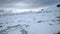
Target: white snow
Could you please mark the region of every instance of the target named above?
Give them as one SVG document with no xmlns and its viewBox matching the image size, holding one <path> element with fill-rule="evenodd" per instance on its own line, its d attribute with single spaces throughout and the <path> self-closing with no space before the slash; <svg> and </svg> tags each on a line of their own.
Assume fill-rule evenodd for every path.
<svg viewBox="0 0 60 34">
<path fill-rule="evenodd" d="M 0 23 L 3 23 L 3 24 L 1 24 L 2 25 L 2 27 L 0 27 L 0 34 L 1 34 L 1 31 L 4 30 L 3 34 L 6 31 L 6 34 L 22 34 L 21 30 L 23 29 L 27 31 L 27 34 L 54 34 L 60 31 L 60 24 L 57 23 L 60 23 L 60 21 L 56 21 L 59 20 L 56 17 L 59 16 L 60 13 L 60 10 L 57 10 L 55 9 L 55 10 L 49 10 L 49 9 L 46 9 L 43 11 L 40 12 L 40 13 L 36 12 L 35 13 L 20 14 L 20 15 L 0 16 Z M 9 27 L 10 26 L 11 28 L 9 29 L 7 27 Z M 28 27 L 26 27 L 25 25 L 28 25 Z M 19 25 L 19 26 L 16 26 L 16 25 Z M 40 21 L 40 22 L 37 22 Z M 53 20 L 55 20 L 53 21 Z M 55 7 L 54 7 L 55 8 Z M 50 9 L 51 9 L 51 8 Z M 49 10 L 49 11 L 48 10 Z M 59 18 L 60 19 L 60 18 Z M 19 24 L 20 24 L 20 25 Z M 23 25 L 24 25 L 24 26 Z M 22 27 L 21 26 L 22 26 Z M 21 28 L 20 27 L 21 27 Z M 7 33 L 8 32 L 8 33 Z"/>
</svg>

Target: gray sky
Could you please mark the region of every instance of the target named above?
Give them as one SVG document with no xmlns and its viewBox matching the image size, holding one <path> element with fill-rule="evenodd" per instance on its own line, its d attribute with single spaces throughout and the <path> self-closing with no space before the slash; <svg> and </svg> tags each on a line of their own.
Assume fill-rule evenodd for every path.
<svg viewBox="0 0 60 34">
<path fill-rule="evenodd" d="M 54 4 L 56 4 L 60 2 L 60 0 L 0 0 L 0 8 L 21 8 L 19 9 L 25 8 L 23 9 L 30 8 L 34 8 L 41 7 L 39 8 L 50 6 Z"/>
<path fill-rule="evenodd" d="M 41 8 L 46 8 L 46 7 L 54 5 L 60 2 L 60 0 L 0 0 L 0 9 L 5 9 L 3 10 L 7 9 L 7 11 L 11 11 L 12 10 L 13 12 L 17 12 L 20 13 L 18 12 L 30 11 L 40 11 Z"/>
</svg>

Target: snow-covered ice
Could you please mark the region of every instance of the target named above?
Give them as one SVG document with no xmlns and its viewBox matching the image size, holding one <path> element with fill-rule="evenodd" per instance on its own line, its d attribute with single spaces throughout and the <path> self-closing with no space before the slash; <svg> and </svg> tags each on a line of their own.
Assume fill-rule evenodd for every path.
<svg viewBox="0 0 60 34">
<path fill-rule="evenodd" d="M 60 17 L 60 10 L 55 10 L 57 9 L 53 10 L 49 9 L 51 10 L 47 9 L 48 10 L 44 9 L 46 10 L 38 12 L 24 14 L 14 15 L 10 15 L 0 16 L 0 26 L 3 26 L 1 27 L 0 28 L 0 34 L 55 34 L 60 31 L 60 18 L 56 18 L 59 17 Z M 55 7 L 54 6 L 54 8 L 55 8 Z M 60 9 L 60 8 L 59 7 L 59 9 Z"/>
</svg>

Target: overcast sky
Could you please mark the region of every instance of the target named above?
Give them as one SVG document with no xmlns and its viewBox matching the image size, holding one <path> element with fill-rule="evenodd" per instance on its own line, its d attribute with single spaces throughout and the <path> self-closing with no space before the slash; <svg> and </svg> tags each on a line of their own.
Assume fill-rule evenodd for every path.
<svg viewBox="0 0 60 34">
<path fill-rule="evenodd" d="M 22 8 L 20 9 L 25 8 L 32 8 L 43 7 L 52 6 L 50 5 L 56 4 L 60 2 L 60 0 L 0 0 L 0 8 Z"/>
</svg>

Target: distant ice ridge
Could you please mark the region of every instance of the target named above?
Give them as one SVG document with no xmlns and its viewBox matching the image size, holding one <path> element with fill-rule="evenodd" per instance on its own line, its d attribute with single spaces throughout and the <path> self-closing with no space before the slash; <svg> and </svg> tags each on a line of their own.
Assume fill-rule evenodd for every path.
<svg viewBox="0 0 60 34">
<path fill-rule="evenodd" d="M 46 12 L 47 12 L 51 11 L 49 12 L 54 11 L 60 11 L 60 8 L 57 7 L 57 5 L 53 5 L 45 9 L 44 8 L 39 11 L 34 12 L 36 11 L 31 11 L 19 12 L 13 12 L 13 10 L 7 10 L 1 9 L 0 12 L 0 16 L 3 15 L 17 15 L 30 13 L 38 13 L 43 12 L 41 13 Z"/>
</svg>

